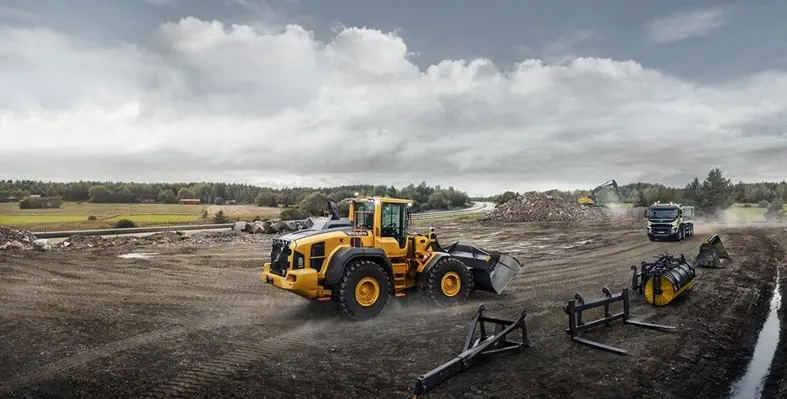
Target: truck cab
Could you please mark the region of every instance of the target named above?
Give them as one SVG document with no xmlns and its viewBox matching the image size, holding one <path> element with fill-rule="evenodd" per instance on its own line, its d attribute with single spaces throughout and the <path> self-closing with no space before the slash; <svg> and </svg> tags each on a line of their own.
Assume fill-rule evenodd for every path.
<svg viewBox="0 0 787 399">
<path fill-rule="evenodd" d="M 694 234 L 694 207 L 670 202 L 668 203 L 661 203 L 657 201 L 647 209 L 647 234 L 650 241 L 663 238 L 681 240 Z"/>
</svg>

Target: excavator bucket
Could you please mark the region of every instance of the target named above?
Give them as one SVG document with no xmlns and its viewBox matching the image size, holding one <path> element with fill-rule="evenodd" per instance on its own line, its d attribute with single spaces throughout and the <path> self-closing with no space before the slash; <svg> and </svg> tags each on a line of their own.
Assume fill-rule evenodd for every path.
<svg viewBox="0 0 787 399">
<path fill-rule="evenodd" d="M 722 268 L 724 261 L 729 259 L 730 257 L 718 234 L 714 234 L 704 241 L 701 245 L 696 260 L 697 265 L 701 267 L 714 268 Z"/>
<path fill-rule="evenodd" d="M 472 270 L 476 289 L 483 291 L 501 294 L 505 289 L 514 277 L 524 267 L 515 257 L 495 251 L 489 251 L 476 247 L 469 243 L 465 242 L 456 242 L 444 250 L 451 255 L 459 259 Z"/>
</svg>

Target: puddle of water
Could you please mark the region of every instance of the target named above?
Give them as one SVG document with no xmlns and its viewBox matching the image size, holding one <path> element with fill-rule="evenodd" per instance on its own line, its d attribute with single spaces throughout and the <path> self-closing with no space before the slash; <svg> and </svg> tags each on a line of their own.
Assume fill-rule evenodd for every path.
<svg viewBox="0 0 787 399">
<path fill-rule="evenodd" d="M 780 276 L 777 267 L 777 281 L 770 304 L 770 311 L 768 316 L 758 337 L 753 356 L 745 374 L 741 379 L 732 386 L 730 397 L 732 399 L 757 399 L 761 397 L 765 381 L 770 369 L 771 364 L 779 341 L 780 329 L 780 321 L 778 317 L 778 313 L 781 303 L 781 297 L 779 280 Z"/>
<path fill-rule="evenodd" d="M 118 257 L 126 259 L 147 259 L 152 257 L 156 255 L 158 255 L 158 253 L 126 253 L 128 254 L 124 254 L 118 255 Z"/>
</svg>

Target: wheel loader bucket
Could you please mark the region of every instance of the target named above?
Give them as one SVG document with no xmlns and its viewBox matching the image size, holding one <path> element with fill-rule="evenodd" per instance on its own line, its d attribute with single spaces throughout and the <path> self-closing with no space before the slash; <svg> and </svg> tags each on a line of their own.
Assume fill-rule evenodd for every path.
<svg viewBox="0 0 787 399">
<path fill-rule="evenodd" d="M 714 234 L 704 241 L 701 245 L 696 260 L 698 266 L 710 268 L 721 268 L 724 260 L 730 259 L 730 257 L 718 234 Z"/>
<path fill-rule="evenodd" d="M 476 247 L 469 243 L 465 242 L 456 242 L 447 248 L 446 252 L 462 261 L 466 266 L 470 268 L 473 274 L 476 289 L 483 291 L 495 293 L 500 295 L 505 289 L 514 277 L 523 267 L 519 261 L 512 256 L 502 253 L 494 251 L 489 251 Z"/>
</svg>

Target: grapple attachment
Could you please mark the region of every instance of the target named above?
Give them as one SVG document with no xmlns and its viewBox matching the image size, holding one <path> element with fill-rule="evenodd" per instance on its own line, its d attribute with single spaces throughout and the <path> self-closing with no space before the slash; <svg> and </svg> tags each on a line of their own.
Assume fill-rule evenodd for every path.
<svg viewBox="0 0 787 399">
<path fill-rule="evenodd" d="M 473 274 L 476 289 L 483 291 L 501 294 L 514 277 L 523 267 L 517 259 L 509 255 L 494 251 L 489 251 L 476 247 L 469 243 L 465 242 L 455 242 L 444 251 L 457 258 L 470 268 Z"/>
<path fill-rule="evenodd" d="M 679 258 L 666 254 L 654 261 L 641 263 L 639 273 L 636 266 L 631 267 L 634 272 L 632 279 L 632 289 L 644 295 L 647 301 L 652 304 L 658 306 L 666 305 L 692 285 L 696 273 L 694 267 L 686 262 L 683 255 Z"/>
<path fill-rule="evenodd" d="M 730 259 L 730 257 L 718 234 L 714 234 L 704 241 L 701 245 L 696 260 L 698 266 L 710 268 L 722 268 L 724 260 Z"/>
</svg>

